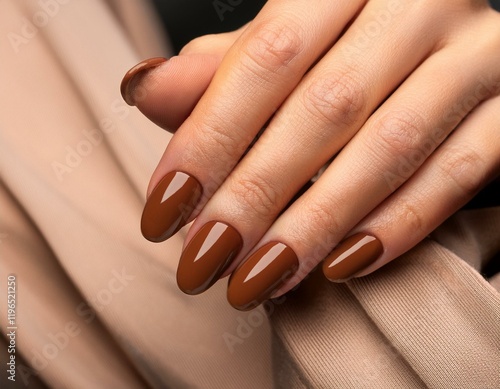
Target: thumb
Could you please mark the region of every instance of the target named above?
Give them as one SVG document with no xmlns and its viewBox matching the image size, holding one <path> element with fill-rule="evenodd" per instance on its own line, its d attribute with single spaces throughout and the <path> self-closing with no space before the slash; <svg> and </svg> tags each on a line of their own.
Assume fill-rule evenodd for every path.
<svg viewBox="0 0 500 389">
<path fill-rule="evenodd" d="M 147 117 L 156 124 L 170 132 L 175 132 L 190 114 L 210 83 L 225 54 L 242 32 L 246 26 L 240 29 L 229 33 L 202 36 L 193 40 L 184 47 L 179 55 L 168 60 L 163 58 L 154 58 L 146 60 L 133 67 L 125 76 L 121 85 L 121 92 L 124 99 L 128 104 L 135 106 Z"/>
</svg>

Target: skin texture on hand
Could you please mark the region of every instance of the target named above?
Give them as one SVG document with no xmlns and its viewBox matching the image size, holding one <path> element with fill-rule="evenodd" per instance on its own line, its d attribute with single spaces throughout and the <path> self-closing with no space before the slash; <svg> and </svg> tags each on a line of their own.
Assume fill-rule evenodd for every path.
<svg viewBox="0 0 500 389">
<path fill-rule="evenodd" d="M 409 2 L 396 0 L 318 1 L 313 8 L 307 1 L 270 0 L 253 22 L 235 33 L 199 38 L 178 56 L 129 82 L 130 90 L 140 88 L 151 91 L 136 106 L 163 128 L 178 129 L 152 177 L 145 211 L 148 224 L 159 230 L 151 240 L 166 239 L 186 223 L 197 218 L 189 231 L 180 266 L 180 287 L 189 293 L 200 293 L 222 276 L 231 274 L 227 297 L 234 307 L 248 310 L 268 297 L 280 295 L 296 285 L 323 260 L 324 275 L 335 283 L 369 274 L 413 247 L 500 172 L 500 117 L 500 16 L 483 1 L 431 2 Z M 199 195 L 166 194 L 165 184 L 158 184 L 173 174 L 184 174 L 199 185 Z M 302 187 L 322 168 L 324 173 L 307 191 L 294 199 Z M 154 204 L 168 204 L 170 223 L 161 212 L 148 213 Z M 182 96 L 175 109 L 165 106 L 176 96 Z M 197 281 L 185 280 L 191 272 L 197 272 Z M 220 238 L 229 231 L 232 239 Z M 260 132 L 258 140 L 246 151 Z"/>
</svg>

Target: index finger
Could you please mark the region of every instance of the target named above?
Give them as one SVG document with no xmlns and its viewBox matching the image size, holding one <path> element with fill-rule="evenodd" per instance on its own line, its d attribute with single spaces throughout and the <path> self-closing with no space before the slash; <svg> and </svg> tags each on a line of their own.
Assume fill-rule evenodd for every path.
<svg viewBox="0 0 500 389">
<path fill-rule="evenodd" d="M 269 2 L 228 52 L 215 75 L 209 87 L 191 114 L 174 136 L 151 179 L 148 191 L 152 191 L 144 210 L 141 226 L 143 234 L 150 241 L 161 241 L 169 238 L 200 210 L 229 174 L 258 132 L 296 86 L 310 66 L 336 41 L 347 24 L 366 2 L 361 0 L 333 2 L 329 0 L 316 1 L 314 10 L 310 3 L 304 0 L 291 3 L 283 0 L 274 0 Z M 324 34 L 325 26 L 330 26 L 330 34 Z"/>
</svg>

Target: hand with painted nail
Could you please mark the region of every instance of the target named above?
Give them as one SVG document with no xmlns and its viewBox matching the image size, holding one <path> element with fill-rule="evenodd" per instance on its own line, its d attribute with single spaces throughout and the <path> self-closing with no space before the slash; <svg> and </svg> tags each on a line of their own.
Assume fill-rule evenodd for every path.
<svg viewBox="0 0 500 389">
<path fill-rule="evenodd" d="M 201 293 L 222 277 L 229 274 L 228 300 L 237 309 L 251 309 L 268 298 L 279 296 L 300 282 L 322 260 L 325 277 L 336 282 L 367 275 L 409 250 L 500 173 L 500 16 L 483 1 L 464 0 L 451 2 L 387 0 L 327 1 L 294 1 L 270 0 L 257 17 L 244 29 L 218 45 L 217 58 L 185 119 L 173 138 L 152 177 L 142 221 L 143 235 L 154 242 L 166 239 L 196 217 L 188 233 L 178 270 L 178 286 L 188 294 Z M 165 119 L 157 120 L 165 100 L 151 104 L 144 100 L 141 111 L 166 128 Z M 133 87 L 147 89 L 148 82 L 168 76 L 168 68 L 157 68 L 154 75 L 142 77 Z M 313 186 L 297 197 L 297 193 L 325 164 L 330 163 Z M 267 127 L 247 154 L 247 149 L 267 122 Z"/>
</svg>

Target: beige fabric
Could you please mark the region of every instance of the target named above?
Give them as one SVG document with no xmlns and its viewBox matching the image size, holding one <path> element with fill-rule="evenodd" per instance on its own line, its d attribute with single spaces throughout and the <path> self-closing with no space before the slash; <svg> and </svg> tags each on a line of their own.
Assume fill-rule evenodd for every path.
<svg viewBox="0 0 500 389">
<path fill-rule="evenodd" d="M 500 388 L 500 309 L 498 292 L 480 277 L 476 271 L 449 251 L 435 242 L 425 241 L 407 254 L 373 275 L 341 285 L 329 284 L 318 275 L 314 275 L 301 286 L 296 296 L 290 296 L 285 306 L 271 317 L 279 341 L 287 353 L 285 359 L 298 360 L 302 365 L 294 372 L 302 384 L 291 387 L 352 388 L 410 388 L 427 386 L 433 388 Z M 495 211 L 498 218 L 500 210 Z"/>
<path fill-rule="evenodd" d="M 99 0 L 67 1 L 42 29 L 16 52 L 6 38 L 0 42 L 0 106 L 0 164 L 2 173 L 0 230 L 6 235 L 1 246 L 0 295 L 2 306 L 6 298 L 5 281 L 8 273 L 17 273 L 19 288 L 18 320 L 19 324 L 18 349 L 28 363 L 34 360 L 41 379 L 53 388 L 143 388 L 145 380 L 153 387 L 247 388 L 271 386 L 269 327 L 265 323 L 253 334 L 252 341 L 240 346 L 233 354 L 228 351 L 223 334 L 234 332 L 245 315 L 235 311 L 226 303 L 224 283 L 200 298 L 189 298 L 176 289 L 175 272 L 182 241 L 182 233 L 161 246 L 148 243 L 141 237 L 138 226 L 148 179 L 170 137 L 124 103 L 119 95 L 119 84 L 124 73 L 140 59 L 111 8 Z M 5 37 L 11 32 L 20 34 L 25 18 L 31 19 L 41 9 L 38 1 L 0 1 L 0 36 Z M 36 355 L 51 357 L 52 334 L 60 334 L 70 322 L 75 322 L 80 334 L 71 337 L 66 346 L 58 348 L 56 357 L 43 363 Z M 162 55 L 149 40 L 141 43 L 142 55 Z M 95 320 L 85 304 L 93 306 L 98 312 Z M 4 328 L 6 318 L 2 310 L 0 325 Z M 150 20 L 141 20 L 144 28 L 149 28 Z M 130 2 L 136 8 L 144 2 Z"/>
<path fill-rule="evenodd" d="M 0 387 L 101 388 L 369 388 L 500 388 L 500 296 L 492 286 L 500 284 L 496 277 L 490 286 L 476 271 L 500 250 L 500 209 L 461 212 L 447 222 L 430 239 L 374 275 L 342 285 L 326 283 L 320 274 L 311 275 L 293 294 L 267 304 L 270 320 L 265 319 L 263 309 L 243 314 L 230 308 L 225 299 L 225 281 L 200 297 L 187 297 L 176 289 L 175 271 L 184 233 L 158 246 L 145 241 L 137 229 L 148 179 L 170 136 L 123 103 L 117 87 L 125 71 L 144 57 L 165 55 L 158 28 L 143 0 L 0 0 L 0 63 L 0 326 L 5 329 L 6 275 L 15 273 L 18 285 L 18 368 L 15 386 L 6 380 L 3 368 Z M 1 365 L 5 360 L 6 338 L 0 342 Z M 36 31 L 28 23 L 30 19 L 41 26 Z"/>
</svg>

